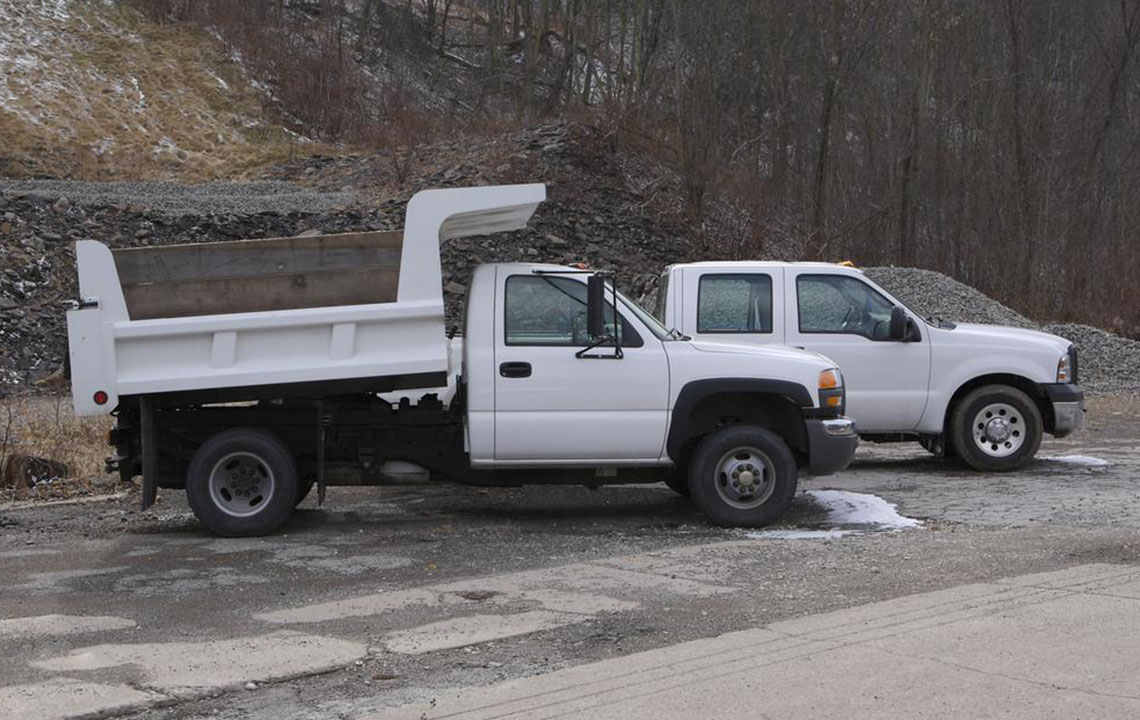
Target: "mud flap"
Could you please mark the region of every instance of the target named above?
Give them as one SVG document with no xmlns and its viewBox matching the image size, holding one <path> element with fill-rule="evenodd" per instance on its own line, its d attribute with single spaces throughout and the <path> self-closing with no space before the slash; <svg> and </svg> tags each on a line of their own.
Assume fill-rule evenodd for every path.
<svg viewBox="0 0 1140 720">
<path fill-rule="evenodd" d="M 141 471 L 142 477 L 141 509 L 146 510 L 155 503 L 157 492 L 158 455 L 157 432 L 153 404 L 149 396 L 141 396 L 140 401 Z"/>
<path fill-rule="evenodd" d="M 325 413 L 323 400 L 317 400 L 317 476 L 318 506 L 323 506 L 326 488 L 325 467 L 326 429 L 330 419 Z"/>
</svg>

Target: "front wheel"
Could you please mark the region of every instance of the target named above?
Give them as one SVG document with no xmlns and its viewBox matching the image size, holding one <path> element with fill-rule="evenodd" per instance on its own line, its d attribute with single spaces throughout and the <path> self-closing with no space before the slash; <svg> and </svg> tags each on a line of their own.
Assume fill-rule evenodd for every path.
<svg viewBox="0 0 1140 720">
<path fill-rule="evenodd" d="M 236 428 L 221 432 L 207 440 L 195 453 L 188 468 L 186 488 L 188 502 L 196 517 L 214 533 L 224 536 L 255 536 L 267 534 L 279 526 L 289 517 L 297 500 L 297 470 L 292 456 L 278 438 L 267 431 L 249 428 Z"/>
<path fill-rule="evenodd" d="M 797 465 L 789 447 L 781 437 L 769 430 L 757 426 L 738 425 L 723 428 L 707 436 L 697 448 L 690 467 L 689 486 L 695 504 L 715 524 L 728 527 L 764 527 L 783 515 L 793 501 L 797 485 Z"/>
<path fill-rule="evenodd" d="M 970 467 L 979 471 L 1011 471 L 1023 467 L 1035 456 L 1043 438 L 1043 421 L 1037 405 L 1023 392 L 1010 386 L 990 385 L 973 390 L 965 396 L 952 413 L 950 432 L 955 450 Z"/>
</svg>

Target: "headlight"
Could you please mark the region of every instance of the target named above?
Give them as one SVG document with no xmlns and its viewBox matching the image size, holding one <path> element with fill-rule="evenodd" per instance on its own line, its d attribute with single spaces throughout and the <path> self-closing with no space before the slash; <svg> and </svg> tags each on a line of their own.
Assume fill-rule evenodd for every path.
<svg viewBox="0 0 1140 720">
<path fill-rule="evenodd" d="M 845 394 L 842 375 L 837 368 L 831 368 L 820 372 L 819 377 L 819 403 L 821 409 L 832 409 L 842 413 L 845 406 Z"/>
<path fill-rule="evenodd" d="M 837 368 L 830 368 L 819 373 L 819 389 L 824 390 L 837 388 L 841 388 L 843 384 L 841 375 Z"/>
<path fill-rule="evenodd" d="M 1065 353 L 1058 362 L 1056 378 L 1056 383 L 1068 383 L 1073 381 L 1073 374 L 1070 353 Z"/>
</svg>

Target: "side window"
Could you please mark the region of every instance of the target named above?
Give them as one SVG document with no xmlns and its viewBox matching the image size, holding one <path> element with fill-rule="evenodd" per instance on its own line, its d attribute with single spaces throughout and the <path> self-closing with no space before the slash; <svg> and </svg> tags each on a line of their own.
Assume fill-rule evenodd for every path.
<svg viewBox="0 0 1140 720">
<path fill-rule="evenodd" d="M 892 304 L 874 289 L 856 278 L 844 275 L 800 275 L 797 279 L 797 296 L 799 312 L 799 329 L 801 333 L 832 333 L 860 335 L 872 340 L 883 340 L 887 338 Z"/>
<path fill-rule="evenodd" d="M 769 274 L 708 274 L 701 277 L 698 292 L 697 333 L 772 333 L 772 280 Z"/>
<path fill-rule="evenodd" d="M 515 275 L 507 278 L 505 293 L 505 344 L 510 345 L 526 345 L 584 347 L 591 343 L 587 330 L 587 291 L 585 283 L 565 278 L 537 275 Z M 640 336 L 619 317 L 622 345 L 628 347 L 640 347 L 643 343 Z M 606 321 L 608 327 L 614 328 L 614 309 L 607 302 Z"/>
</svg>

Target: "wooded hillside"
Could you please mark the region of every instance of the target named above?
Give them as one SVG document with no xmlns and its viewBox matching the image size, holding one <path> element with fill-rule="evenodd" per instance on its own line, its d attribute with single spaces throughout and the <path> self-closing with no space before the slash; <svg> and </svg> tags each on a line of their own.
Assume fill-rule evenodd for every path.
<svg viewBox="0 0 1140 720">
<path fill-rule="evenodd" d="M 463 2 L 443 0 L 137 0 L 156 20 L 199 23 L 217 33 L 273 85 L 279 106 L 300 128 L 319 138 L 353 143 L 413 145 L 431 138 L 569 116 L 607 129 L 615 152 L 632 147 L 659 155 L 683 173 L 685 206 L 696 224 L 726 197 L 749 214 L 737 237 L 706 238 L 713 254 L 756 257 L 774 254 L 920 266 L 944 271 L 1038 318 L 1079 319 L 1135 335 L 1140 325 L 1140 304 L 1134 300 L 1140 259 L 1134 248 L 1140 229 L 1140 67 L 1140 0 L 491 0 Z"/>
</svg>

